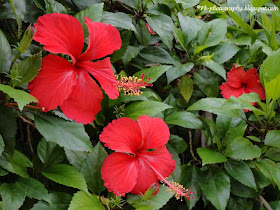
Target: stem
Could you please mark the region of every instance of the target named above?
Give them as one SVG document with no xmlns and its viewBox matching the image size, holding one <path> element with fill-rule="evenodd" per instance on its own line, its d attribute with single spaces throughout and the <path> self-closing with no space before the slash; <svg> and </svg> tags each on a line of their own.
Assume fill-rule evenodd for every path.
<svg viewBox="0 0 280 210">
<path fill-rule="evenodd" d="M 261 205 L 262 205 L 268 210 L 273 210 L 269 204 L 262 195 L 259 195 L 258 200 L 259 200 Z"/>
<path fill-rule="evenodd" d="M 33 109 L 41 110 L 41 108 L 39 107 L 34 106 L 30 105 L 27 105 L 25 106 Z M 7 106 L 9 107 L 14 106 L 18 106 L 18 104 L 16 103 L 8 103 Z"/>
<path fill-rule="evenodd" d="M 36 126 L 30 121 L 22 116 L 19 116 L 20 119 L 24 122 L 32 126 L 32 127 L 36 128 Z"/>
<path fill-rule="evenodd" d="M 252 126 L 258 131 L 262 134 L 264 133 L 252 123 L 246 119 L 242 117 L 240 118 L 245 121 Z"/>
<path fill-rule="evenodd" d="M 198 160 L 195 156 L 193 151 L 192 142 L 192 134 L 190 129 L 189 132 L 189 138 L 190 152 L 194 160 L 198 161 Z"/>
<path fill-rule="evenodd" d="M 18 25 L 18 29 L 17 38 L 19 39 L 21 35 L 21 28 L 22 24 L 21 19 L 18 18 L 15 7 L 13 1 L 14 0 L 9 0 L 9 2 L 11 6 L 16 19 L 17 25 Z"/>
<path fill-rule="evenodd" d="M 30 150 L 32 154 L 33 155 L 34 155 L 34 151 L 32 146 L 31 137 L 29 124 L 26 124 L 26 127 L 27 139 Z"/>
</svg>

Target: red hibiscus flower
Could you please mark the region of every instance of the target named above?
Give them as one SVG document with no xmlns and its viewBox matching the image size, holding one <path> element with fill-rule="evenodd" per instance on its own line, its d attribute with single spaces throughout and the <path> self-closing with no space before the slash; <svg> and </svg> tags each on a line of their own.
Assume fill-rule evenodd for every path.
<svg viewBox="0 0 280 210">
<path fill-rule="evenodd" d="M 109 191 L 113 191 L 114 194 L 123 196 L 126 193 L 130 192 L 134 194 L 144 194 L 147 189 L 153 184 L 158 184 L 159 180 L 163 182 L 175 193 L 175 197 L 179 198 L 183 196 L 189 198 L 190 191 L 186 190 L 180 185 L 174 182 L 168 182 L 165 178 L 171 174 L 175 168 L 175 162 L 172 158 L 165 145 L 168 141 L 170 135 L 168 127 L 161 118 L 151 118 L 153 117 L 143 116 L 138 118 L 137 122 L 129 118 L 124 117 L 113 121 L 106 127 L 104 129 L 100 136 L 100 141 L 104 142 L 106 147 L 116 151 L 116 152 L 109 155 L 104 162 L 101 170 L 102 178 Z"/>
<path fill-rule="evenodd" d="M 34 25 L 36 28 L 36 33 L 33 39 L 43 45 L 45 50 L 54 53 L 60 53 L 64 55 L 63 58 L 56 55 L 50 54 L 43 58 L 41 70 L 34 80 L 29 84 L 30 93 L 38 99 L 38 105 L 44 111 L 55 109 L 59 106 L 65 115 L 74 120 L 85 124 L 90 123 L 95 119 L 95 115 L 101 110 L 101 103 L 103 96 L 101 89 L 91 77 L 92 76 L 97 80 L 108 96 L 112 99 L 116 99 L 119 93 L 116 87 L 116 81 L 109 57 L 95 62 L 90 61 L 95 60 L 105 57 L 121 47 L 121 40 L 120 35 L 117 29 L 111 25 L 107 25 L 103 23 L 95 22 L 88 18 L 84 17 L 89 33 L 89 41 L 87 49 L 82 53 L 84 45 L 84 35 L 82 26 L 77 19 L 69 15 L 53 13 L 41 16 Z M 67 60 L 67 54 L 71 58 L 71 62 Z"/>
<path fill-rule="evenodd" d="M 227 82 L 224 82 L 220 87 L 221 93 L 224 98 L 227 99 L 233 96 L 237 98 L 241 95 L 245 93 L 255 93 L 259 94 L 260 99 L 263 100 L 265 99 L 265 91 L 260 81 L 259 75 L 257 74 L 257 70 L 254 68 L 250 69 L 245 72 L 244 68 L 242 67 L 236 67 L 236 63 L 227 74 Z"/>
</svg>

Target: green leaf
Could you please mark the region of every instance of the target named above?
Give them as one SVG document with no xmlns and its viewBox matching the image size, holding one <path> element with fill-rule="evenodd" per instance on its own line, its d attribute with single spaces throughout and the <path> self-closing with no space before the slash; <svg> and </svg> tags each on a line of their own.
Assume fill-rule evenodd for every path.
<svg viewBox="0 0 280 210">
<path fill-rule="evenodd" d="M 47 201 L 49 204 L 51 201 L 51 200 L 47 190 L 44 185 L 40 182 L 32 178 L 20 178 L 16 183 L 22 190 L 23 188 L 26 195 L 27 196 L 34 199 Z"/>
<path fill-rule="evenodd" d="M 251 45 L 251 37 L 247 35 L 245 35 L 238 38 L 229 40 L 232 42 L 232 43 L 239 46 L 246 45 L 246 46 Z"/>
<path fill-rule="evenodd" d="M 234 160 L 228 160 L 225 164 L 224 162 L 224 166 L 227 172 L 234 178 L 243 184 L 256 190 L 257 190 L 255 179 L 252 172 L 250 168 L 244 161 Z"/>
<path fill-rule="evenodd" d="M 233 56 L 241 49 L 234 44 L 228 43 L 221 43 L 223 44 L 219 44 L 214 50 L 213 49 L 214 55 L 212 58 L 213 61 L 219 64 L 223 64 L 224 63 L 233 57 Z"/>
<path fill-rule="evenodd" d="M 103 13 L 101 21 L 102 22 L 104 23 L 113 25 L 113 26 L 122 28 L 136 32 L 136 30 L 133 24 L 132 23 L 132 18 L 126 14 L 121 12 L 114 13 L 108 12 L 103 12 Z"/>
<path fill-rule="evenodd" d="M 122 2 L 127 5 L 137 10 L 138 12 L 140 5 L 140 4 L 139 0 L 120 0 L 120 2 Z"/>
<path fill-rule="evenodd" d="M 273 179 L 271 173 L 273 165 L 275 165 L 275 163 L 271 160 L 266 158 L 264 159 L 257 159 L 257 161 L 255 163 L 258 168 L 266 178 L 268 178 L 272 183 L 273 181 Z"/>
<path fill-rule="evenodd" d="M 244 198 L 236 197 L 231 196 L 229 200 L 227 208 L 228 208 L 228 210 L 244 209 L 251 210 L 253 209 L 253 202 L 254 201 L 250 200 Z"/>
<path fill-rule="evenodd" d="M 253 7 L 261 7 L 269 1 L 267 0 L 252 0 L 252 3 Z"/>
<path fill-rule="evenodd" d="M 255 180 L 257 188 L 258 189 L 264 188 L 265 187 L 271 184 L 271 181 L 263 175 L 263 173 L 256 167 L 257 168 L 253 168 L 251 169 L 253 173 Z"/>
<path fill-rule="evenodd" d="M 5 72 L 9 72 L 9 70 L 11 62 L 10 63 L 11 55 L 11 48 L 8 41 L 5 36 L 1 29 L 0 31 L 0 73 Z"/>
<path fill-rule="evenodd" d="M 265 138 L 264 144 L 265 143 L 267 145 L 276 147 L 280 148 L 280 131 L 278 130 L 272 130 L 268 132 Z"/>
<path fill-rule="evenodd" d="M 77 168 L 84 176 L 87 183 L 88 187 L 91 191 L 96 193 L 100 193 L 105 190 L 104 183 L 101 177 L 101 168 L 103 164 L 103 162 L 108 155 L 104 148 L 102 146 L 99 141 L 99 143 L 93 148 L 93 151 L 92 151 L 86 155 L 86 157 L 79 168 Z"/>
<path fill-rule="evenodd" d="M 122 57 L 123 58 L 121 58 L 124 65 L 127 66 L 128 63 L 140 53 L 140 49 L 137 47 L 132 46 L 128 46 L 126 51 Z"/>
<path fill-rule="evenodd" d="M 136 27 L 137 34 L 136 32 L 135 35 L 136 38 L 140 43 L 142 45 L 145 47 L 148 47 L 150 44 L 151 36 L 146 26 L 146 22 L 145 21 L 140 19 L 138 23 L 137 23 L 135 27 Z"/>
<path fill-rule="evenodd" d="M 167 82 L 168 84 L 174 80 L 184 75 L 190 71 L 191 71 L 194 65 L 193 63 L 184 63 L 186 64 L 182 64 L 178 66 L 175 66 L 169 69 L 166 73 L 167 78 Z"/>
<path fill-rule="evenodd" d="M 263 115 L 266 114 L 262 111 L 258 109 L 251 104 L 253 102 L 260 102 L 259 95 L 256 93 L 249 93 L 247 94 L 243 94 L 239 97 L 237 98 L 233 96 L 232 96 L 223 104 L 222 108 L 226 110 L 239 109 L 239 110 L 248 109 L 256 111 L 258 111 L 258 113 L 262 113 Z"/>
<path fill-rule="evenodd" d="M 90 151 L 92 150 L 92 146 L 89 137 L 85 131 L 84 126 L 80 124 L 73 122 L 66 121 L 62 119 L 52 116 L 45 114 L 40 113 L 40 114 L 35 115 L 34 119 L 35 121 L 36 126 L 39 132 L 44 136 L 47 141 L 56 143 L 61 146 L 66 148 L 78 151 Z"/>
<path fill-rule="evenodd" d="M 28 158 L 23 154 L 16 150 L 14 150 L 14 152 L 12 154 L 8 153 L 3 153 L 1 157 L 0 155 L 0 166 L 8 171 L 16 174 L 22 177 L 27 177 L 29 176 L 26 171 L 27 171 L 27 167 L 32 167 L 32 164 Z"/>
<path fill-rule="evenodd" d="M 18 104 L 20 111 L 22 110 L 24 106 L 32 102 L 38 102 L 38 100 L 33 96 L 24 91 L 16 89 L 13 88 L 7 85 L 0 84 L 0 91 L 4 92 L 5 93 L 15 100 Z"/>
<path fill-rule="evenodd" d="M 4 150 L 4 146 L 5 146 L 3 138 L 2 137 L 0 133 L 0 156 L 1 156 Z"/>
<path fill-rule="evenodd" d="M 271 98 L 275 100 L 279 99 L 280 97 L 280 90 L 279 92 L 280 86 L 280 73 L 276 78 L 268 82 L 265 82 L 265 88 L 267 96 L 265 97 L 270 98 Z"/>
<path fill-rule="evenodd" d="M 63 13 L 67 14 L 67 9 L 60 3 L 54 0 L 44 0 L 45 2 L 45 8 L 47 13 Z"/>
<path fill-rule="evenodd" d="M 205 61 L 204 60 L 203 65 L 207 67 L 217 74 L 221 76 L 225 81 L 226 79 L 226 72 L 224 68 L 219 64 L 211 60 L 207 61 Z"/>
<path fill-rule="evenodd" d="M 73 197 L 69 206 L 69 210 L 76 210 L 80 209 L 89 210 L 105 210 L 104 206 L 102 206 L 98 199 L 96 195 L 88 194 L 85 193 L 81 191 L 75 193 Z"/>
<path fill-rule="evenodd" d="M 75 15 L 75 18 L 77 18 L 81 24 L 82 24 L 84 33 L 84 37 L 87 37 L 88 35 L 88 29 L 85 23 L 83 22 L 86 21 L 82 18 L 86 17 L 90 18 L 93 22 L 100 22 L 101 18 L 102 18 L 103 6 L 105 4 L 101 3 L 99 4 L 93 4 L 85 9 L 79 12 Z"/>
<path fill-rule="evenodd" d="M 206 165 L 207 164 L 212 164 L 226 162 L 227 160 L 227 159 L 224 155 L 220 153 L 207 148 L 197 148 L 197 152 L 200 157 L 202 160 L 202 166 Z"/>
<path fill-rule="evenodd" d="M 45 202 L 41 201 L 35 204 L 31 210 L 67 210 L 70 202 L 72 198 L 72 196 L 66 193 L 60 192 L 52 192 L 54 193 L 50 193 L 51 203 L 49 204 Z"/>
<path fill-rule="evenodd" d="M 227 31 L 227 25 L 226 20 L 222 19 L 216 19 L 209 22 L 203 26 L 202 27 L 199 32 L 198 36 L 202 36 L 206 39 L 202 38 L 199 44 L 202 45 L 204 45 L 208 47 L 217 45 L 218 44 L 225 39 L 225 35 Z M 209 25 L 209 27 L 206 26 Z M 209 30 L 210 28 L 210 32 Z M 202 34 L 203 32 L 203 36 Z"/>
<path fill-rule="evenodd" d="M 188 146 L 184 139 L 176 135 L 171 134 L 169 139 L 168 143 L 171 147 L 175 149 L 178 154 L 180 154 L 184 152 L 187 148 Z"/>
<path fill-rule="evenodd" d="M 169 108 L 173 108 L 172 107 L 166 104 L 161 102 L 151 101 L 143 101 L 139 102 L 136 102 L 132 103 L 126 107 L 125 112 L 124 110 L 125 117 L 127 117 L 131 118 L 135 120 L 140 116 L 145 115 L 149 116 L 153 116 L 160 112 L 161 112 Z"/>
<path fill-rule="evenodd" d="M 223 115 L 233 117 L 240 117 L 240 113 L 238 110 L 234 110 L 222 109 L 222 105 L 226 102 L 226 99 L 218 98 L 205 98 L 198 101 L 189 107 L 188 110 L 201 110 L 206 111 L 219 115 Z"/>
<path fill-rule="evenodd" d="M 184 9 L 190 8 L 196 6 L 198 3 L 199 5 L 200 0 L 176 0 L 176 3 L 181 3 Z"/>
<path fill-rule="evenodd" d="M 184 35 L 181 29 L 179 29 L 175 27 L 174 26 L 173 31 L 174 35 L 177 41 L 186 52 L 188 51 L 186 47 L 186 43 Z"/>
<path fill-rule="evenodd" d="M 264 83 L 266 94 L 267 99 L 271 98 L 275 100 L 277 100 L 280 96 L 279 86 L 280 76 L 280 71 L 278 67 L 279 67 L 280 63 L 279 58 L 280 54 L 280 50 L 278 50 L 274 52 L 262 63 L 260 70 L 260 77 L 263 83 Z"/>
<path fill-rule="evenodd" d="M 12 80 L 12 85 L 15 86 L 19 86 L 23 84 L 27 83 L 34 79 L 34 78 L 38 73 L 41 67 L 41 61 L 42 53 L 40 52 L 22 61 L 16 65 L 16 68 L 13 68 L 12 72 L 11 70 L 11 75 L 15 75 L 17 80 Z"/>
<path fill-rule="evenodd" d="M 188 189 L 188 188 L 192 187 L 193 190 L 191 191 L 195 192 L 194 198 L 189 200 L 186 199 L 186 200 L 188 207 L 189 210 L 193 208 L 196 203 L 200 198 L 201 194 L 201 190 L 199 184 L 199 169 L 194 166 L 190 166 L 186 164 L 184 165 L 182 165 L 181 178 L 181 183 L 184 187 Z"/>
<path fill-rule="evenodd" d="M 193 81 L 189 76 L 185 76 L 181 78 L 179 88 L 181 94 L 186 101 L 188 103 L 192 95 L 193 91 Z"/>
<path fill-rule="evenodd" d="M 13 151 L 15 143 L 15 137 L 17 133 L 17 126 L 16 117 L 17 117 L 9 108 L 0 106 L 0 134 L 1 134 L 5 144 L 5 149 L 8 151 Z"/>
<path fill-rule="evenodd" d="M 95 4 L 102 3 L 102 0 L 72 0 L 72 1 L 79 9 L 80 10 L 86 9 L 87 8 Z"/>
<path fill-rule="evenodd" d="M 24 188 L 22 188 L 19 186 L 15 184 L 11 184 L 5 183 L 1 185 L 0 186 L 0 194 L 2 199 L 3 205 L 2 203 L 3 210 L 17 210 L 22 206 L 25 199 L 25 193 Z"/>
<path fill-rule="evenodd" d="M 252 40 L 253 43 L 257 38 L 257 35 L 253 29 L 246 23 L 242 20 L 242 18 L 238 16 L 238 15 L 231 11 L 228 11 L 228 13 L 231 17 L 242 29 L 245 33 L 251 36 Z"/>
<path fill-rule="evenodd" d="M 146 48 L 142 49 L 139 55 L 147 60 L 155 63 L 172 64 L 174 63 L 174 61 L 167 51 L 160 47 L 156 46 L 150 46 Z"/>
<path fill-rule="evenodd" d="M 280 148 L 270 148 L 266 151 L 265 156 L 275 161 L 280 161 Z"/>
<path fill-rule="evenodd" d="M 128 47 L 130 40 L 132 32 L 128 30 L 125 30 L 121 32 L 121 36 L 122 44 L 120 49 L 115 51 L 111 56 L 111 62 L 114 63 L 122 58 L 122 57 L 126 51 Z"/>
<path fill-rule="evenodd" d="M 255 164 L 256 164 L 257 168 L 258 167 L 265 177 L 269 179 L 272 183 L 277 183 L 275 184 L 279 187 L 277 188 L 280 189 L 280 168 L 279 164 L 280 163 L 276 164 L 271 160 L 266 158 L 263 159 L 258 159 Z"/>
<path fill-rule="evenodd" d="M 38 156 L 40 160 L 41 160 L 45 167 L 60 163 L 61 162 L 63 161 L 65 157 L 64 152 L 62 148 L 56 144 L 52 142 L 48 142 L 43 138 L 38 145 L 37 150 Z"/>
<path fill-rule="evenodd" d="M 76 188 L 81 190 L 85 192 L 88 192 L 86 182 L 83 176 L 78 170 L 73 167 L 69 165 L 61 164 L 56 164 L 58 165 L 53 165 L 42 172 L 43 175 L 49 179 L 60 184 L 70 187 Z"/>
<path fill-rule="evenodd" d="M 160 186 L 159 192 L 151 198 L 149 200 L 145 201 L 145 200 L 135 204 L 132 204 L 132 206 L 138 210 L 144 210 L 159 209 L 165 205 L 170 199 L 173 195 L 173 194 L 167 191 L 167 187 L 165 186 Z"/>
<path fill-rule="evenodd" d="M 225 152 L 225 155 L 234 159 L 248 160 L 260 157 L 261 153 L 261 151 L 259 147 L 255 145 L 251 145 L 253 144 L 247 139 L 242 137 L 238 137 L 228 143 L 227 144 L 227 148 Z"/>
<path fill-rule="evenodd" d="M 146 82 L 148 83 L 152 83 L 155 82 L 158 78 L 168 70 L 171 66 L 167 65 L 162 65 L 160 66 L 155 66 L 150 68 L 144 69 L 135 73 L 134 76 L 139 77 L 137 78 L 141 78 L 141 75 L 144 74 L 145 74 L 144 80 L 148 80 L 146 79 L 150 78 L 150 80 Z"/>
<path fill-rule="evenodd" d="M 235 195 L 239 197 L 248 198 L 256 198 L 259 194 L 259 193 L 255 191 L 257 190 L 255 190 L 242 184 L 236 180 L 232 178 L 230 179 L 231 183 L 231 194 Z"/>
<path fill-rule="evenodd" d="M 203 193 L 210 202 L 218 209 L 224 210 L 226 208 L 230 195 L 230 180 L 228 176 L 221 170 L 214 167 L 210 167 L 209 171 L 205 171 L 201 173 L 198 180 L 202 191 Z"/>
<path fill-rule="evenodd" d="M 218 96 L 220 91 L 219 86 L 219 77 L 214 73 L 210 71 L 206 70 L 199 70 L 194 73 L 194 82 L 206 96 L 211 97 L 216 97 Z"/>
<path fill-rule="evenodd" d="M 179 23 L 180 21 L 180 26 L 182 30 L 184 37 L 185 43 L 186 45 L 195 38 L 198 32 L 204 23 L 203 21 L 196 18 L 192 18 L 188 16 L 184 16 L 180 13 L 178 13 Z"/>
<path fill-rule="evenodd" d="M 202 127 L 202 122 L 192 113 L 184 111 L 180 111 L 178 112 L 174 112 L 169 115 L 165 118 L 165 122 L 168 124 L 171 124 L 180 126 L 185 128 L 196 129 L 201 129 Z"/>
<path fill-rule="evenodd" d="M 174 25 L 172 20 L 169 16 L 162 14 L 158 15 L 154 15 L 150 17 L 147 17 L 146 19 L 148 23 L 151 27 L 160 37 L 165 45 L 171 50 L 172 46 L 173 34 L 173 29 Z"/>
</svg>

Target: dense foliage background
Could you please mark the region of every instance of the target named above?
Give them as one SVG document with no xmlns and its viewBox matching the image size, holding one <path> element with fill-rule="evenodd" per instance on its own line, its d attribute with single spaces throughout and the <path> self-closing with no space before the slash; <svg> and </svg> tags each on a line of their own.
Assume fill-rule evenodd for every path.
<svg viewBox="0 0 280 210">
<path fill-rule="evenodd" d="M 261 6 L 278 7 L 278 1 L 264 0 L 215 0 L 209 1 L 189 0 L 10 0 L 1 0 L 0 11 L 0 177 L 1 208 L 6 210 L 23 209 L 136 209 L 270 209 L 280 209 L 280 114 L 279 109 L 280 85 L 280 35 L 280 11 L 216 11 L 203 10 L 202 6 L 212 7 Z M 119 29 L 122 40 L 122 47 L 110 56 L 117 75 L 140 77 L 143 72 L 153 86 L 142 90 L 143 94 L 138 96 L 121 93 L 118 99 L 110 100 L 105 93 L 101 111 L 97 114 L 94 122 L 84 126 L 66 118 L 59 109 L 45 113 L 36 108 L 36 99 L 28 93 L 27 84 L 36 76 L 41 66 L 41 58 L 48 54 L 39 43 L 32 41 L 32 25 L 38 17 L 47 13 L 66 13 L 75 17 L 83 24 L 83 17 L 88 17 L 95 21 L 111 24 Z M 188 188 L 193 187 L 194 199 L 178 201 L 162 186 L 158 194 L 154 196 L 147 194 L 140 196 L 129 194 L 122 198 L 116 197 L 105 189 L 100 171 L 103 161 L 111 151 L 105 149 L 99 141 L 99 135 L 104 127 L 114 119 L 124 116 L 135 119 L 143 114 L 162 118 L 169 126 L 171 135 L 167 148 L 177 162 L 176 168 L 170 179 L 174 180 Z M 255 93 L 245 94 L 238 98 L 222 99 L 219 87 L 226 79 L 226 73 L 235 63 L 247 69 L 254 67 L 258 69 L 261 81 L 266 90 L 266 101 L 261 101 Z M 149 32 L 146 22 L 155 33 Z M 255 107 L 249 102 L 256 102 Z M 243 109 L 252 110 L 245 113 Z"/>
</svg>

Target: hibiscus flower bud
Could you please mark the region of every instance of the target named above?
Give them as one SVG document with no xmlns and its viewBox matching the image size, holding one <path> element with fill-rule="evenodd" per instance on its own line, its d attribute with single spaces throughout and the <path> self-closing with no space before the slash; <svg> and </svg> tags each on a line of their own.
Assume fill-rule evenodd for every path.
<svg viewBox="0 0 280 210">
<path fill-rule="evenodd" d="M 29 26 L 24 33 L 24 34 L 20 42 L 18 49 L 19 52 L 22 53 L 26 51 L 29 47 L 32 41 L 34 35 L 36 31 L 36 30 L 33 26 Z"/>
</svg>

